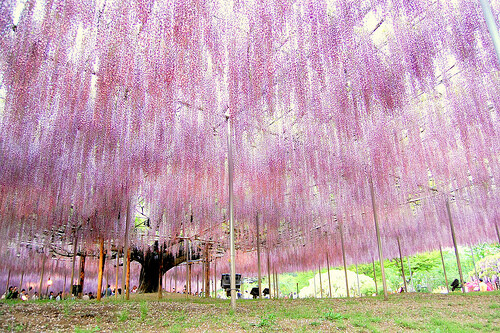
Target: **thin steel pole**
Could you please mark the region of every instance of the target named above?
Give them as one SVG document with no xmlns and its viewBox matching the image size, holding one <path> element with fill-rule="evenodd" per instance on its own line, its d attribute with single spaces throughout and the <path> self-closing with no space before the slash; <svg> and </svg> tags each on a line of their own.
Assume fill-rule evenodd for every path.
<svg viewBox="0 0 500 333">
<path fill-rule="evenodd" d="M 260 247 L 260 243 L 259 224 L 259 217 L 257 213 L 256 218 L 256 230 L 257 236 L 256 234 L 257 250 L 257 255 L 258 275 L 258 298 L 261 299 L 262 297 L 261 275 L 261 266 Z"/>
<path fill-rule="evenodd" d="M 498 239 L 499 245 L 500 243 L 500 233 L 498 227 L 497 223 L 496 225 L 495 223 L 495 227 Z"/>
<path fill-rule="evenodd" d="M 323 298 L 322 280 L 321 275 L 321 268 L 319 264 L 318 267 L 319 280 L 320 284 L 320 298 Z"/>
<path fill-rule="evenodd" d="M 453 221 L 452 218 L 448 200 L 446 200 L 446 207 L 449 219 L 450 226 L 454 245 L 457 263 L 458 268 L 459 272 L 460 280 L 462 287 L 462 292 L 465 293 L 465 289 L 462 271 L 459 254 L 456 239 Z"/>
<path fill-rule="evenodd" d="M 397 237 L 397 240 L 399 252 L 400 257 L 401 267 L 402 275 L 404 283 L 405 292 L 408 292 L 407 284 L 404 269 L 404 263 L 401 248 L 399 237 Z"/>
<path fill-rule="evenodd" d="M 361 297 L 360 287 L 359 276 L 358 271 L 358 267 L 357 263 L 355 264 L 356 268 L 357 281 L 358 293 L 359 297 Z"/>
<path fill-rule="evenodd" d="M 115 299 L 119 298 L 118 297 L 118 285 L 119 267 L 119 258 L 120 250 L 117 249 L 116 257 L 116 261 L 115 278 Z"/>
<path fill-rule="evenodd" d="M 443 270 L 444 274 L 445 280 L 447 291 L 449 294 L 449 288 L 447 276 L 446 271 L 444 259 L 442 251 L 441 244 L 439 247 L 442 263 Z"/>
<path fill-rule="evenodd" d="M 272 295 L 271 292 L 271 281 L 270 264 L 270 251 L 268 250 L 267 262 L 268 278 L 268 293 L 270 299 Z"/>
<path fill-rule="evenodd" d="M 411 265 L 410 260 L 410 256 L 407 256 L 408 265 L 409 269 L 411 285 L 412 286 L 412 290 L 415 291 L 414 282 L 414 280 L 412 276 Z"/>
<path fill-rule="evenodd" d="M 495 19 L 492 13 L 491 7 L 489 1 L 487 0 L 480 0 L 481 5 L 485 19 L 490 35 L 492 39 L 497 56 L 498 61 L 500 62 L 500 38 L 498 30 L 498 28 L 496 25 Z"/>
<path fill-rule="evenodd" d="M 350 297 L 349 292 L 348 275 L 347 273 L 346 262 L 345 251 L 344 244 L 343 229 L 343 225 L 339 217 L 339 226 L 341 241 L 341 246 L 343 259 L 343 263 L 345 275 L 346 290 L 347 298 L 349 298 Z"/>
<path fill-rule="evenodd" d="M 233 195 L 233 169 L 232 146 L 232 138 L 231 123 L 232 121 L 229 112 L 226 116 L 228 128 L 227 144 L 228 146 L 228 157 L 229 199 L 229 217 L 230 239 L 230 280 L 231 308 L 232 310 L 236 310 L 236 281 L 235 254 L 234 226 Z"/>
<path fill-rule="evenodd" d="M 374 280 L 375 283 L 376 293 L 378 296 L 378 287 L 376 277 L 376 273 L 374 259 L 372 259 L 373 268 Z"/>
<path fill-rule="evenodd" d="M 383 260 L 384 260 L 382 248 L 380 232 L 378 222 L 376 206 L 373 184 L 372 178 L 370 176 L 370 190 L 372 202 L 373 212 L 376 232 L 377 238 L 379 257 L 381 269 L 382 280 L 384 292 L 384 300 L 388 300 L 388 296 L 387 287 L 385 276 L 385 272 Z"/>
<path fill-rule="evenodd" d="M 162 291 L 162 286 L 163 268 L 163 247 L 161 244 L 159 247 L 159 266 L 158 287 L 158 299 L 162 299 L 163 296 Z"/>
<path fill-rule="evenodd" d="M 329 296 L 331 299 L 332 295 L 331 286 L 330 271 L 329 260 L 328 252 L 326 252 L 327 268 L 328 273 L 329 289 Z"/>
<path fill-rule="evenodd" d="M 317 295 L 316 297 L 317 293 L 316 282 L 315 275 L 313 280 L 314 284 L 314 298 L 317 298 Z"/>
<path fill-rule="evenodd" d="M 475 274 L 478 280 L 479 280 L 479 276 L 477 272 L 474 256 L 474 254 L 473 249 L 471 244 L 470 248 L 471 252 L 471 256 L 474 268 Z"/>
<path fill-rule="evenodd" d="M 279 291 L 279 287 L 278 272 L 275 271 L 275 275 L 276 283 L 275 287 L 276 293 L 276 298 L 279 299 L 280 297 Z"/>
</svg>

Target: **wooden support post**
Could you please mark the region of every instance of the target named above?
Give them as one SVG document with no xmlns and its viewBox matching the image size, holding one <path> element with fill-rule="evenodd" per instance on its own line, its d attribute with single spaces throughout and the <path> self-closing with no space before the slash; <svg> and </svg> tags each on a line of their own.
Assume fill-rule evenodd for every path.
<svg viewBox="0 0 500 333">
<path fill-rule="evenodd" d="M 332 296 L 331 285 L 330 272 L 329 261 L 328 250 L 326 253 L 327 269 L 328 274 L 329 290 L 329 295 L 330 299 Z"/>
<path fill-rule="evenodd" d="M 378 222 L 376 206 L 373 184 L 371 177 L 370 178 L 370 190 L 372 202 L 373 211 L 377 240 L 379 256 L 380 263 L 381 269 L 382 280 L 384 292 L 384 300 L 388 300 L 388 294 L 386 281 L 385 276 L 385 272 L 383 260 L 384 260 L 381 241 L 381 237 Z"/>
<path fill-rule="evenodd" d="M 81 298 L 83 294 L 84 283 L 85 277 L 85 267 L 86 255 L 84 254 L 83 253 L 80 257 L 80 261 L 79 280 L 80 291 L 78 294 L 78 298 Z"/>
<path fill-rule="evenodd" d="M 339 228 L 341 240 L 341 246 L 343 259 L 343 263 L 345 275 L 346 291 L 347 298 L 349 298 L 350 297 L 349 292 L 348 275 L 347 273 L 346 262 L 345 250 L 344 243 L 343 230 L 343 226 L 340 218 L 338 219 L 339 223 Z"/>
<path fill-rule="evenodd" d="M 318 271 L 320 286 L 320 298 L 323 298 L 322 280 L 321 273 L 321 268 L 319 264 L 318 267 Z"/>
<path fill-rule="evenodd" d="M 102 289 L 103 275 L 104 255 L 104 241 L 102 237 L 100 238 L 99 255 L 99 259 L 98 276 L 97 297 L 97 301 L 100 301 L 102 296 Z"/>
<path fill-rule="evenodd" d="M 126 274 L 126 288 L 125 299 L 128 300 L 129 300 L 130 290 L 130 267 L 131 251 L 129 247 L 127 250 L 127 255 Z"/>
<path fill-rule="evenodd" d="M 8 276 L 6 284 L 5 295 L 7 295 L 9 291 L 10 278 L 11 274 L 11 269 L 9 269 Z M 40 283 L 40 291 L 42 287 L 43 271 L 43 265 L 42 267 L 42 272 L 41 276 L 42 275 Z"/>
<path fill-rule="evenodd" d="M 196 292 L 198 296 L 199 294 L 199 274 L 196 275 L 197 287 L 197 292 Z"/>
<path fill-rule="evenodd" d="M 136 219 L 133 215 L 132 199 L 130 198 L 127 205 L 126 219 L 125 226 L 124 243 L 123 258 L 122 283 L 122 299 L 128 299 L 124 290 L 128 289 L 126 285 L 127 267 L 125 258 L 128 256 L 129 248 L 129 231 L 131 223 Z"/>
<path fill-rule="evenodd" d="M 116 258 L 115 279 L 115 299 L 119 298 L 118 297 L 118 285 L 119 267 L 119 259 L 120 251 L 121 250 L 117 249 Z"/>
<path fill-rule="evenodd" d="M 74 237 L 73 250 L 72 267 L 71 276 L 71 280 L 70 286 L 71 294 L 75 297 L 77 297 L 77 295 L 73 295 L 74 276 L 75 270 L 75 265 L 77 253 L 77 245 L 78 239 L 76 235 L 76 231 L 75 229 L 73 239 Z"/>
<path fill-rule="evenodd" d="M 21 275 L 20 284 L 19 290 L 22 290 L 23 289 L 22 285 L 23 287 L 24 272 L 24 270 L 23 270 Z"/>
<path fill-rule="evenodd" d="M 297 297 L 298 299 L 299 297 L 299 285 L 300 284 L 296 283 Z"/>
<path fill-rule="evenodd" d="M 446 200 L 446 206 L 449 219 L 450 226 L 454 245 L 457 263 L 458 269 L 459 271 L 460 281 L 462 288 L 462 292 L 465 293 L 465 289 L 462 271 L 458 249 L 457 243 L 456 240 L 454 226 L 452 218 L 448 200 Z"/>
<path fill-rule="evenodd" d="M 404 267 L 404 263 L 401 249 L 399 237 L 397 237 L 397 240 L 399 252 L 401 265 L 402 277 L 403 277 L 404 285 L 405 292 L 408 292 L 407 284 L 405 274 Z"/>
<path fill-rule="evenodd" d="M 205 248 L 205 265 L 204 284 L 205 284 L 204 288 L 205 294 L 205 298 L 209 298 L 210 296 L 210 256 L 209 245 L 210 244 L 206 243 Z"/>
<path fill-rule="evenodd" d="M 449 292 L 449 286 L 446 271 L 444 259 L 442 251 L 441 244 L 439 247 L 442 263 L 443 271 L 445 279 L 445 281 L 448 294 Z"/>
<path fill-rule="evenodd" d="M 163 248 L 161 245 L 159 248 L 159 275 L 158 279 L 159 279 L 158 285 L 159 283 L 158 290 L 158 299 L 161 300 L 163 295 L 162 294 L 162 286 L 163 268 Z"/>
<path fill-rule="evenodd" d="M 374 259 L 372 259 L 373 268 L 374 280 L 376 291 L 377 296 L 378 294 L 378 289 L 376 275 L 376 271 L 374 261 Z"/>
<path fill-rule="evenodd" d="M 61 298 L 63 301 L 65 294 L 66 290 L 66 286 L 67 274 L 65 273 L 64 277 L 64 281 L 62 293 Z"/>
<path fill-rule="evenodd" d="M 39 299 L 42 299 L 42 294 L 43 282 L 44 274 L 45 262 L 46 258 L 45 254 L 42 254 L 42 267 L 40 276 L 39 291 Z M 8 284 L 9 284 L 10 274 L 10 269 L 7 283 Z M 7 285 L 7 292 L 9 286 Z"/>
<path fill-rule="evenodd" d="M 259 224 L 259 218 L 257 213 L 256 218 L 256 233 L 257 253 L 258 283 L 258 298 L 261 299 L 262 297 L 261 275 L 261 267 L 260 248 L 260 243 Z"/>
</svg>

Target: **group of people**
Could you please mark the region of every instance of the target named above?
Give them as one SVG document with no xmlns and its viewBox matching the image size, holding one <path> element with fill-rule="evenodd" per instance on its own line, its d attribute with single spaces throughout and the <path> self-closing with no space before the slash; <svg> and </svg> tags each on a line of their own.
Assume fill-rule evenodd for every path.
<svg viewBox="0 0 500 333">
<path fill-rule="evenodd" d="M 32 300 L 38 300 L 39 296 L 37 292 L 32 289 L 34 288 L 30 287 L 29 286 L 29 290 L 22 289 L 21 292 L 18 291 L 17 286 L 10 286 L 6 292 L 1 296 L 1 299 L 19 299 L 23 301 Z"/>
<path fill-rule="evenodd" d="M 26 301 L 29 300 L 36 300 L 40 299 L 40 295 L 31 287 L 27 290 L 23 289 L 19 292 L 17 286 L 10 286 L 6 292 L 1 296 L 1 299 L 10 299 Z M 121 288 L 115 289 L 111 289 L 110 285 L 107 285 L 107 287 L 102 294 L 103 297 L 116 295 L 115 293 L 121 294 Z M 63 299 L 63 293 L 64 292 L 60 291 L 56 294 L 51 290 L 47 296 L 47 299 L 59 301 Z M 97 297 L 91 292 L 83 294 L 82 299 L 85 300 L 91 300 Z M 130 291 L 136 292 L 138 287 L 134 286 L 134 288 Z M 71 298 L 76 298 L 73 294 Z"/>
</svg>

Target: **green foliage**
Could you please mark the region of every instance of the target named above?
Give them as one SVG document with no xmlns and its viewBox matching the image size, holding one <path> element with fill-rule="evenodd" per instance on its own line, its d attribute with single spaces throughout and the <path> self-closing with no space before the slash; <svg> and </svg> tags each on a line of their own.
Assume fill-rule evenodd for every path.
<svg viewBox="0 0 500 333">
<path fill-rule="evenodd" d="M 330 310 L 324 314 L 324 318 L 327 320 L 334 321 L 341 320 L 345 318 L 341 313 L 337 313 L 332 310 Z"/>
<path fill-rule="evenodd" d="M 97 326 L 94 327 L 89 329 L 79 328 L 81 327 L 75 327 L 75 333 L 93 333 L 101 331 L 99 327 Z"/>
<path fill-rule="evenodd" d="M 148 304 L 144 301 L 140 303 L 140 306 L 141 320 L 145 320 L 147 316 L 148 312 Z"/>
<path fill-rule="evenodd" d="M 276 315 L 272 313 L 271 313 L 266 316 L 267 317 L 261 318 L 261 320 L 256 326 L 261 328 L 274 326 L 276 323 Z"/>
<path fill-rule="evenodd" d="M 118 320 L 122 322 L 127 321 L 129 318 L 129 311 L 126 309 L 125 309 L 121 311 L 118 316 Z"/>
</svg>

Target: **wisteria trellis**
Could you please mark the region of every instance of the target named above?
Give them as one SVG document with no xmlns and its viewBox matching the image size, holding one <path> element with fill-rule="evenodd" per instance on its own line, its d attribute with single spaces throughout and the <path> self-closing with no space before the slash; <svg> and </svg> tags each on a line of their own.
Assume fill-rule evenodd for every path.
<svg viewBox="0 0 500 333">
<path fill-rule="evenodd" d="M 97 249 L 97 237 L 104 237 L 110 244 L 122 246 L 128 202 L 145 201 L 151 229 L 132 235 L 132 243 L 138 245 L 183 234 L 220 241 L 222 247 L 227 246 L 227 157 L 225 115 L 228 111 L 234 123 L 235 201 L 239 255 L 238 271 L 256 271 L 254 255 L 244 253 L 255 249 L 255 216 L 261 216 L 264 250 L 271 253 L 273 264 L 279 271 L 312 268 L 326 259 L 322 252 L 328 251 L 332 264 L 340 264 L 338 220 L 343 220 L 348 261 L 363 262 L 377 256 L 368 180 L 373 179 L 378 205 L 385 253 L 397 256 L 396 237 L 400 237 L 405 254 L 452 245 L 444 201 L 450 199 L 460 244 L 495 240 L 494 225 L 499 220 L 500 86 L 498 61 L 477 1 L 364 0 L 254 1 L 114 0 L 4 0 L 0 5 L 0 232 L 1 268 L 22 269 L 9 258 L 29 253 L 25 245 L 46 249 L 49 243 L 70 247 L 73 239 L 72 227 L 82 226 L 78 235 L 82 248 Z M 498 20 L 500 1 L 490 1 Z"/>
</svg>

